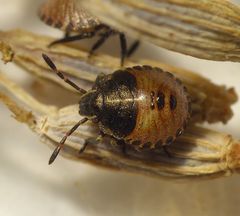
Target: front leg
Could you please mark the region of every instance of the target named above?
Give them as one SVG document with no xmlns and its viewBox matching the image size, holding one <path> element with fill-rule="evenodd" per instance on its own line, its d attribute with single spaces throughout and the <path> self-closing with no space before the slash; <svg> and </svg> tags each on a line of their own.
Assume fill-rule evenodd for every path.
<svg viewBox="0 0 240 216">
<path fill-rule="evenodd" d="M 79 154 L 82 154 L 85 150 L 88 144 L 88 141 L 85 141 L 82 147 L 81 149 L 80 147 Z"/>
<path fill-rule="evenodd" d="M 126 53 L 127 58 L 131 57 L 136 51 L 139 47 L 140 43 L 140 42 L 141 41 L 137 40 L 132 43 L 127 51 L 127 55 Z"/>
</svg>

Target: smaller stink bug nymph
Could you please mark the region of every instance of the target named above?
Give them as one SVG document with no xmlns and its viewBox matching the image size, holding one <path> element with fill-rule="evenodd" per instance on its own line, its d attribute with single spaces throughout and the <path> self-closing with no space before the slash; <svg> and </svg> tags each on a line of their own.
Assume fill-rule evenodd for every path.
<svg viewBox="0 0 240 216">
<path fill-rule="evenodd" d="M 44 60 L 55 73 L 66 82 L 81 93 L 79 104 L 79 114 L 84 117 L 64 136 L 50 158 L 49 165 L 54 161 L 64 144 L 67 138 L 82 124 L 90 120 L 98 124 L 101 134 L 110 136 L 118 141 L 128 145 L 132 145 L 137 148 L 152 149 L 170 144 L 179 136 L 182 134 L 190 117 L 190 101 L 186 89 L 179 79 L 175 78 L 171 73 L 149 66 L 137 66 L 116 71 L 111 74 L 106 75 L 102 74 L 98 76 L 91 90 L 85 91 L 68 79 L 58 70 L 53 62 L 47 55 L 43 54 Z M 82 152 L 87 144 L 79 151 Z"/>
<path fill-rule="evenodd" d="M 80 0 L 48 0 L 40 7 L 39 14 L 42 21 L 49 25 L 63 30 L 66 34 L 64 38 L 54 41 L 48 46 L 63 43 L 80 40 L 87 38 L 91 38 L 95 36 L 99 36 L 99 38 L 95 44 L 92 47 L 89 53 L 89 57 L 111 36 L 115 35 L 119 35 L 120 42 L 121 48 L 121 65 L 123 65 L 125 57 L 130 57 L 135 51 L 139 45 L 139 41 L 135 41 L 127 51 L 127 42 L 124 33 L 118 31 L 103 23 L 96 17 L 92 15 L 82 8 L 80 4 Z M 70 35 L 71 33 L 75 33 L 75 35 Z"/>
</svg>

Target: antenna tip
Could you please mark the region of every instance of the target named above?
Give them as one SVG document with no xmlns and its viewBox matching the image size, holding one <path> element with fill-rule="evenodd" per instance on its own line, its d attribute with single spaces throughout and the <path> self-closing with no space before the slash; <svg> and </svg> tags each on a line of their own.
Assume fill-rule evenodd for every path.
<svg viewBox="0 0 240 216">
<path fill-rule="evenodd" d="M 56 71 L 57 69 L 54 63 L 53 62 L 46 54 L 42 53 L 42 56 L 45 61 L 52 70 Z"/>
<path fill-rule="evenodd" d="M 44 59 L 47 63 L 47 61 L 49 58 L 46 54 L 42 53 L 43 60 Z"/>
<path fill-rule="evenodd" d="M 61 147 L 57 146 L 53 153 L 52 154 L 49 160 L 48 164 L 51 165 L 55 160 L 59 153 L 61 149 Z"/>
</svg>

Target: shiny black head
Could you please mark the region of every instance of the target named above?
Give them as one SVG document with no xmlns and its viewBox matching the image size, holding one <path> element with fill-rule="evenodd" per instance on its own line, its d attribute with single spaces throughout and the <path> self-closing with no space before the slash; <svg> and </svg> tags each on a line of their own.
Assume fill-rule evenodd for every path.
<svg viewBox="0 0 240 216">
<path fill-rule="evenodd" d="M 98 114 L 102 108 L 103 100 L 102 94 L 100 92 L 93 90 L 94 91 L 90 91 L 85 94 L 80 98 L 79 107 L 79 114 L 82 116 L 84 116 L 90 119 L 95 118 L 99 115 Z"/>
</svg>

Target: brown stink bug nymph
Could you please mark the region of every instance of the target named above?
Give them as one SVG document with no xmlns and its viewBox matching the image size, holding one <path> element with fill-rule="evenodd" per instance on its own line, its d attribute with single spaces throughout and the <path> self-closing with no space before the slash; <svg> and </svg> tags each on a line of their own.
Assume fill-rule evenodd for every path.
<svg viewBox="0 0 240 216">
<path fill-rule="evenodd" d="M 95 44 L 92 47 L 89 53 L 89 57 L 111 36 L 115 35 L 119 35 L 120 42 L 121 48 L 121 65 L 123 65 L 125 57 L 130 57 L 135 51 L 139 45 L 139 41 L 135 41 L 127 51 L 127 44 L 125 34 L 116 30 L 101 22 L 97 17 L 93 16 L 81 7 L 79 3 L 80 0 L 48 0 L 40 7 L 39 14 L 40 18 L 47 24 L 54 27 L 58 28 L 64 31 L 66 34 L 64 38 L 54 41 L 48 46 L 51 46 L 57 44 L 69 42 L 83 39 L 87 38 L 91 38 L 95 36 L 99 36 L 99 38 Z M 77 33 L 74 35 L 69 35 L 72 33 Z"/>
<path fill-rule="evenodd" d="M 50 164 L 54 161 L 64 144 L 67 138 L 82 124 L 90 120 L 98 124 L 101 134 L 107 135 L 120 142 L 128 145 L 132 145 L 136 148 L 147 148 L 152 149 L 165 146 L 172 143 L 176 138 L 182 134 L 190 117 L 190 102 L 186 88 L 182 85 L 181 81 L 174 77 L 171 73 L 149 66 L 137 66 L 116 71 L 111 74 L 107 75 L 102 74 L 98 76 L 91 90 L 87 91 L 80 88 L 75 84 L 64 76 L 56 67 L 52 61 L 47 55 L 43 54 L 43 58 L 52 70 L 61 78 L 82 94 L 80 98 L 79 107 L 79 114 L 84 117 L 69 131 L 65 135 L 51 156 L 49 163 Z M 84 151 L 86 144 L 80 152 Z"/>
</svg>

